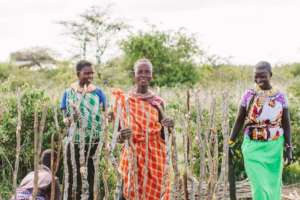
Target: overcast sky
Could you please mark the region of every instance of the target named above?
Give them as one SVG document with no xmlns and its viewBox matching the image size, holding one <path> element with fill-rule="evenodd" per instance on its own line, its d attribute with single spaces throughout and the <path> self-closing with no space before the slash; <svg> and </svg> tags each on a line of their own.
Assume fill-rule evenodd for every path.
<svg viewBox="0 0 300 200">
<path fill-rule="evenodd" d="M 59 20 L 71 19 L 92 5 L 104 6 L 108 4 L 113 4 L 112 15 L 125 21 L 136 29 L 142 29 L 145 25 L 145 21 L 157 25 L 163 29 L 177 29 L 184 26 L 188 31 L 197 35 L 203 47 L 210 53 L 225 57 L 231 57 L 231 62 L 239 64 L 253 64 L 260 60 L 267 60 L 273 63 L 300 62 L 300 1 L 296 0 L 178 0 L 96 0 L 0 0 L 0 35 L 1 39 L 0 48 L 0 60 L 7 60 L 10 52 L 20 49 L 33 46 L 48 46 L 65 55 L 70 48 L 69 44 L 65 41 L 65 37 L 60 34 L 64 31 L 55 22 Z"/>
</svg>

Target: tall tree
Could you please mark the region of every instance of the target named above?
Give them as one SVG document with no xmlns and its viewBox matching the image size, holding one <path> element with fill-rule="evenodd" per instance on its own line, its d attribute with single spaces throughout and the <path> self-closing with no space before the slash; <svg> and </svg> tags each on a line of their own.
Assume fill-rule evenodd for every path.
<svg viewBox="0 0 300 200">
<path fill-rule="evenodd" d="M 80 14 L 76 20 L 59 21 L 59 24 L 63 25 L 66 30 L 66 34 L 70 35 L 79 47 L 80 52 L 79 54 L 80 58 L 85 59 L 88 57 L 92 57 L 96 59 L 97 64 L 102 64 L 104 55 L 115 40 L 116 37 L 120 32 L 128 27 L 125 23 L 119 20 L 112 19 L 109 14 L 109 8 L 104 8 L 93 6 Z"/>
</svg>

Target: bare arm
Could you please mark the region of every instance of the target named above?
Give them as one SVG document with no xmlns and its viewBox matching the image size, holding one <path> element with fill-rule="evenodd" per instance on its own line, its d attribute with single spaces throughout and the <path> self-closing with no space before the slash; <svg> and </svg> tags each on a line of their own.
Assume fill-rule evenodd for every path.
<svg viewBox="0 0 300 200">
<path fill-rule="evenodd" d="M 287 164 L 291 164 L 292 160 L 292 152 L 291 135 L 290 117 L 290 116 L 289 112 L 287 108 L 284 108 L 283 111 L 282 122 L 282 126 L 284 131 L 285 145 L 285 159 L 287 162 Z"/>
<path fill-rule="evenodd" d="M 290 129 L 291 131 L 290 120 L 290 116 L 289 112 L 287 108 L 284 108 L 283 111 L 282 122 L 282 126 L 284 131 L 284 135 L 285 141 L 286 146 L 291 146 L 291 133 Z"/>
<path fill-rule="evenodd" d="M 235 121 L 233 129 L 231 133 L 230 139 L 231 141 L 235 141 L 236 139 L 238 134 L 242 128 L 242 127 L 244 124 L 244 123 L 246 116 L 246 107 L 240 106 L 237 117 Z"/>
</svg>

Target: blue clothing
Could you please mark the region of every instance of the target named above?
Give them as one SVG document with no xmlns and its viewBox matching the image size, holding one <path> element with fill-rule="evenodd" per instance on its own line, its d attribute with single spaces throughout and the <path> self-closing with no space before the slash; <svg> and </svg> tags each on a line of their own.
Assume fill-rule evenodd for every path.
<svg viewBox="0 0 300 200">
<path fill-rule="evenodd" d="M 95 91 L 96 94 L 99 98 L 99 104 L 102 105 L 103 109 L 105 109 L 106 105 L 106 97 L 105 95 L 100 88 L 97 87 Z M 67 91 L 65 91 L 62 98 L 60 107 L 62 110 L 66 110 L 67 106 Z"/>
</svg>

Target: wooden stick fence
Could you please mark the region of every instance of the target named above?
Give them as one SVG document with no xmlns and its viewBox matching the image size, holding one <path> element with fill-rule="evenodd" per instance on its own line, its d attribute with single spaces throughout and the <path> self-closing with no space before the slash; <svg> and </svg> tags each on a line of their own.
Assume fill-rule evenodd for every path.
<svg viewBox="0 0 300 200">
<path fill-rule="evenodd" d="M 162 200 L 167 189 L 167 184 L 171 184 L 171 199 L 177 200 L 203 200 L 230 199 L 230 190 L 228 176 L 233 176 L 230 173 L 228 164 L 229 160 L 229 147 L 227 143 L 230 131 L 229 122 L 229 98 L 228 93 L 224 92 L 219 100 L 216 95 L 211 95 L 210 104 L 209 108 L 204 107 L 209 103 L 202 100 L 197 90 L 193 93 L 188 91 L 186 97 L 186 103 L 185 112 L 179 116 L 180 122 L 177 121 L 175 128 L 164 129 L 165 140 L 166 144 L 166 164 L 163 176 L 163 183 L 160 196 Z M 125 110 L 126 118 L 124 118 L 122 109 L 119 103 L 117 103 L 116 114 L 112 130 L 112 134 L 109 133 L 110 126 L 107 118 L 108 114 L 102 115 L 103 133 L 93 158 L 93 163 L 95 167 L 94 188 L 93 198 L 96 200 L 103 199 L 107 200 L 112 199 L 119 200 L 122 195 L 122 178 L 118 168 L 118 159 L 115 155 L 119 125 L 127 128 L 130 124 L 130 108 L 127 101 Z M 59 165 L 60 152 L 63 153 L 64 174 L 63 195 L 63 199 L 76 199 L 77 176 L 75 160 L 74 145 L 73 141 L 66 140 L 64 146 L 62 143 L 65 131 L 59 127 L 57 109 L 53 108 L 56 133 L 52 135 L 51 142 L 52 149 L 56 149 L 58 154 L 58 160 L 55 166 L 53 160 L 51 161 L 52 181 L 51 191 L 54 191 L 54 177 Z M 146 116 L 146 122 L 147 126 L 146 135 L 145 168 L 141 169 L 145 175 L 143 178 L 142 193 L 140 195 L 138 190 L 137 173 L 138 175 L 134 144 L 131 140 L 126 142 L 126 147 L 128 151 L 129 167 L 129 177 L 134 174 L 134 180 L 129 180 L 128 184 L 133 183 L 128 189 L 129 194 L 133 192 L 136 200 L 142 194 L 142 199 L 146 199 L 146 188 L 148 169 L 149 121 L 149 112 Z M 38 166 L 42 143 L 42 138 L 45 125 L 48 107 L 44 104 L 40 122 L 37 109 L 34 114 L 34 167 L 35 171 L 34 182 L 34 191 L 33 198 L 36 198 L 38 190 Z M 84 130 L 80 127 L 80 173 L 82 181 L 82 193 L 80 199 L 87 200 L 89 197 L 89 187 L 87 177 L 87 162 L 91 149 L 91 141 L 87 144 L 85 143 Z M 18 171 L 20 148 L 21 106 L 20 99 L 18 95 L 18 120 L 16 134 L 17 139 L 16 154 L 16 159 L 13 177 L 14 192 L 15 191 Z M 236 199 L 242 199 L 251 198 L 251 193 L 250 186 L 247 180 L 236 182 Z M 69 181 L 70 173 L 67 164 L 67 153 L 69 147 L 70 149 L 73 177 L 72 189 L 73 193 L 72 197 L 68 197 Z M 191 151 L 194 146 L 199 153 L 199 178 L 195 176 L 192 167 L 195 151 Z M 109 164 L 111 165 L 116 177 L 116 183 L 115 188 L 109 188 L 108 180 Z M 177 137 L 183 139 L 183 161 L 179 160 L 179 153 L 177 145 Z M 295 192 L 288 194 L 283 194 L 284 199 L 296 199 L 300 196 Z M 101 154 L 106 162 L 103 171 L 99 171 Z M 99 176 L 102 172 L 104 195 L 100 194 L 100 180 Z M 167 116 L 166 112 L 161 107 L 160 109 L 163 119 Z M 78 114 L 79 105 L 74 105 L 74 111 Z M 84 154 L 86 145 L 88 145 L 87 155 Z M 54 192 L 51 192 L 51 200 L 54 200 Z M 194 112 L 195 117 L 192 117 L 192 108 Z M 73 123 L 70 128 L 74 128 L 75 124 Z M 114 190 L 114 196 L 110 193 Z M 209 117 L 205 120 L 205 115 Z M 168 181 L 166 177 L 171 177 Z"/>
</svg>

